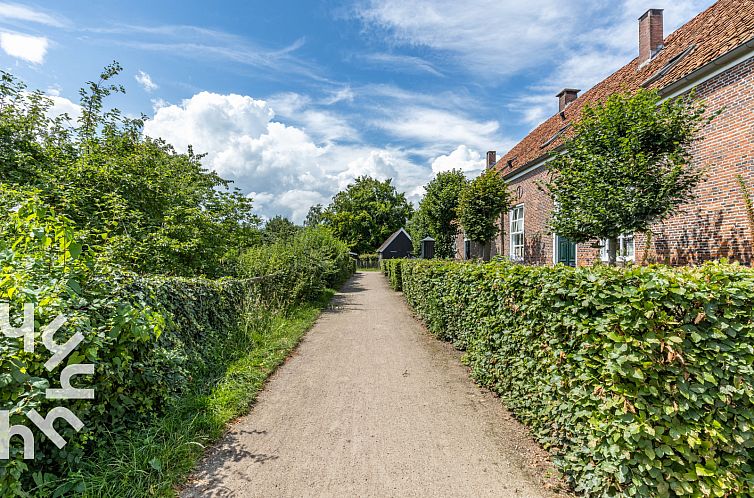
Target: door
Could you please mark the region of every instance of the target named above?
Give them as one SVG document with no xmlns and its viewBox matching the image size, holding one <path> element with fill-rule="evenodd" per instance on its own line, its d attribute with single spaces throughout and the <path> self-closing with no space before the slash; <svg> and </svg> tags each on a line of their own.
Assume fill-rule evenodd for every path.
<svg viewBox="0 0 754 498">
<path fill-rule="evenodd" d="M 557 253 L 556 262 L 575 267 L 576 265 L 576 244 L 564 237 L 556 236 L 556 245 Z"/>
</svg>

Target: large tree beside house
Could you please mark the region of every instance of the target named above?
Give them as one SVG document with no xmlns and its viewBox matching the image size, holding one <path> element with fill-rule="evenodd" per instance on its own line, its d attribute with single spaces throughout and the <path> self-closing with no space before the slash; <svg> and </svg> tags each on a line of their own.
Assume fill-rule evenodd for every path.
<svg viewBox="0 0 754 498">
<path fill-rule="evenodd" d="M 451 258 L 454 254 L 454 242 L 457 231 L 456 221 L 458 217 L 458 207 L 461 193 L 468 183 L 461 170 L 452 170 L 445 172 L 439 172 L 425 187 L 425 194 L 420 204 L 417 214 L 423 222 L 426 233 L 417 234 L 420 240 L 428 235 L 432 236 L 435 240 L 435 256 L 442 258 Z"/>
<path fill-rule="evenodd" d="M 500 226 L 497 222 L 503 212 L 507 211 L 511 200 L 507 184 L 502 177 L 496 170 L 488 169 L 465 186 L 460 195 L 458 203 L 458 219 L 463 229 L 465 237 L 480 244 L 485 248 L 483 258 L 488 260 L 490 256 L 489 243 L 500 232 Z"/>
<path fill-rule="evenodd" d="M 404 227 L 413 212 L 411 204 L 407 201 L 404 193 L 399 193 L 390 179 L 382 181 L 366 176 L 357 178 L 342 191 L 335 195 L 331 203 L 322 213 L 321 222 L 332 230 L 336 237 L 348 244 L 351 250 L 360 253 L 372 253 L 386 239 L 397 230 Z"/>
<path fill-rule="evenodd" d="M 655 224 L 676 213 L 680 206 L 692 199 L 694 189 L 704 177 L 704 168 L 692 163 L 691 146 L 700 136 L 700 130 L 711 118 L 705 114 L 705 106 L 691 95 L 662 101 L 657 92 L 642 89 L 630 94 L 626 93 L 613 94 L 601 103 L 585 106 L 570 138 L 564 141 L 563 150 L 554 152 L 548 166 L 550 178 L 545 187 L 557 207 L 552 213 L 550 227 L 552 231 L 577 243 L 595 240 L 607 241 L 608 259 L 613 266 L 617 259 L 618 239 L 622 234 L 645 233 Z"/>
</svg>

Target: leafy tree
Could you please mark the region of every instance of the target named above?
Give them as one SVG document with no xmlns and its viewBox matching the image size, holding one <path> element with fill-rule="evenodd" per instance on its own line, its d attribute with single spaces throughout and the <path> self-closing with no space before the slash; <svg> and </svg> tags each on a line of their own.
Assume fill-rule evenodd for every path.
<svg viewBox="0 0 754 498">
<path fill-rule="evenodd" d="M 489 259 L 489 248 L 488 243 L 499 233 L 500 227 L 497 222 L 502 212 L 507 211 L 510 200 L 510 196 L 506 182 L 495 170 L 491 169 L 484 172 L 469 183 L 461 192 L 458 204 L 458 218 L 466 236 L 469 240 L 483 244 L 485 248 L 485 259 Z"/>
<path fill-rule="evenodd" d="M 413 254 L 418 256 L 421 252 L 421 240 L 431 234 L 425 211 L 421 209 L 414 212 L 406 225 L 406 230 L 412 240 Z"/>
<path fill-rule="evenodd" d="M 332 202 L 323 213 L 323 223 L 331 228 L 336 237 L 346 242 L 352 250 L 359 253 L 372 252 L 391 234 L 405 225 L 413 210 L 403 193 L 398 193 L 391 180 L 379 181 L 366 175 L 358 178 L 344 190 L 334 196 Z"/>
<path fill-rule="evenodd" d="M 425 189 L 426 193 L 420 204 L 419 209 L 423 214 L 423 219 L 428 231 L 421 238 L 429 234 L 435 239 L 435 253 L 438 257 L 445 258 L 453 257 L 454 242 L 457 231 L 456 222 L 458 218 L 458 204 L 461 193 L 467 184 L 467 180 L 461 170 L 453 170 L 451 171 L 438 173 L 434 179 L 428 183 Z"/>
<path fill-rule="evenodd" d="M 266 244 L 283 243 L 288 242 L 295 236 L 299 229 L 293 222 L 282 216 L 278 215 L 269 220 L 262 231 L 262 242 Z"/>
<path fill-rule="evenodd" d="M 694 188 L 703 178 L 703 169 L 692 165 L 690 147 L 699 137 L 699 129 L 711 119 L 705 118 L 705 107 L 691 96 L 663 101 L 656 91 L 641 90 L 633 94 L 614 94 L 603 103 L 585 107 L 579 122 L 575 124 L 573 136 L 565 141 L 563 152 L 554 154 L 549 164 L 550 180 L 545 186 L 558 207 L 551 218 L 550 226 L 553 231 L 576 242 L 607 239 L 610 265 L 615 264 L 619 236 L 624 233 L 645 232 L 677 211 L 678 207 L 692 198 Z"/>
<path fill-rule="evenodd" d="M 143 136 L 143 120 L 124 118 L 117 109 L 105 110 L 104 101 L 110 94 L 124 91 L 122 87 L 111 82 L 122 69 L 115 62 L 104 70 L 98 81 L 90 81 L 81 92 L 82 117 L 75 124 L 66 116 L 49 118 L 52 101 L 38 92 L 29 93 L 12 75 L 3 72 L 0 81 L 0 180 L 12 186 L 37 188 L 43 201 L 74 222 L 87 244 L 103 245 L 101 256 L 138 272 L 188 275 L 204 274 L 213 277 L 234 273 L 236 261 L 242 249 L 258 243 L 258 219 L 252 212 L 251 200 L 230 187 L 230 182 L 201 167 L 202 156 L 192 153 L 180 154 L 164 141 Z"/>
<path fill-rule="evenodd" d="M 314 227 L 319 226 L 322 222 L 323 208 L 322 204 L 317 204 L 310 207 L 304 222 L 304 227 Z"/>
</svg>

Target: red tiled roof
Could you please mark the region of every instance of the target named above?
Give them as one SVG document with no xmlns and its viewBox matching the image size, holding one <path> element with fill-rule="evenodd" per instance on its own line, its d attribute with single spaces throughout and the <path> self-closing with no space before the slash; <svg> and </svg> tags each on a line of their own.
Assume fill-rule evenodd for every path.
<svg viewBox="0 0 754 498">
<path fill-rule="evenodd" d="M 562 139 L 570 133 L 569 123 L 578 119 L 585 104 L 603 101 L 613 93 L 636 90 L 642 87 L 661 89 L 679 80 L 723 55 L 754 38 L 754 0 L 720 0 L 706 10 L 668 36 L 664 42 L 665 47 L 647 64 L 638 68 L 638 57 L 586 92 L 568 106 L 564 110 L 565 120 L 557 113 L 541 124 L 509 151 L 496 163 L 495 168 L 508 175 L 539 159 L 562 144 Z"/>
</svg>

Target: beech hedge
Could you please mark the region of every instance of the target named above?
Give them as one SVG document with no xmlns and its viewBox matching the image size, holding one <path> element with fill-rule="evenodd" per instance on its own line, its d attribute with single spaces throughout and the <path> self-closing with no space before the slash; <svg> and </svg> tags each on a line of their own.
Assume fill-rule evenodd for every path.
<svg viewBox="0 0 754 498">
<path fill-rule="evenodd" d="M 398 279 L 409 305 L 433 333 L 467 351 L 464 357 L 477 381 L 497 392 L 510 410 L 531 429 L 534 436 L 549 449 L 577 492 L 587 496 L 754 496 L 754 270 L 737 265 L 716 262 L 689 268 L 672 268 L 661 266 L 614 268 L 529 267 L 502 261 L 484 264 L 405 260 L 383 265 L 390 280 Z"/>
</svg>

